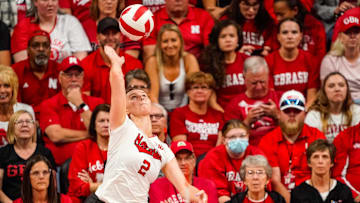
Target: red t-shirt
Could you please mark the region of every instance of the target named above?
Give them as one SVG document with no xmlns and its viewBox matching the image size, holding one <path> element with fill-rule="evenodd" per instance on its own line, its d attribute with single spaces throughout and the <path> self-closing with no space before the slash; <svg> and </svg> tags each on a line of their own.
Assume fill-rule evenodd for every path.
<svg viewBox="0 0 360 203">
<path fill-rule="evenodd" d="M 193 146 L 196 157 L 207 152 L 212 148 L 216 146 L 216 143 L 218 138 L 218 134 L 221 130 L 223 126 L 223 114 L 209 107 L 205 115 L 200 115 L 195 113 L 190 110 L 188 105 L 177 108 L 173 111 L 171 116 L 170 123 L 170 129 L 171 137 L 182 134 L 187 136 L 187 141 L 189 141 Z"/>
<path fill-rule="evenodd" d="M 233 119 L 243 120 L 247 117 L 249 110 L 253 108 L 258 106 L 263 103 L 268 103 L 270 99 L 276 104 L 278 104 L 278 98 L 276 92 L 270 89 L 267 95 L 261 99 L 252 99 L 248 97 L 243 93 L 231 100 L 231 102 L 226 106 L 224 117 L 226 121 Z M 263 116 L 254 122 L 250 124 L 250 132 L 249 143 L 255 146 L 259 144 L 261 138 L 267 133 L 274 129 L 277 125 L 277 121 L 273 118 L 269 116 Z"/>
<path fill-rule="evenodd" d="M 263 150 L 266 155 L 270 165 L 273 167 L 279 167 L 281 172 L 281 182 L 290 190 L 302 183 L 304 181 L 310 178 L 311 174 L 310 168 L 308 167 L 306 155 L 306 150 L 311 143 L 318 139 L 326 139 L 323 133 L 316 129 L 308 126 L 305 123 L 300 135 L 293 144 L 286 140 L 282 134 L 281 128 L 279 127 L 264 136 L 260 141 L 259 148 Z"/>
<path fill-rule="evenodd" d="M 222 87 L 216 90 L 218 104 L 224 108 L 226 108 L 227 104 L 236 96 L 244 92 L 245 92 L 246 89 L 244 81 L 243 72 L 243 64 L 245 60 L 248 56 L 244 54 L 237 52 L 237 55 L 235 60 L 233 63 L 225 65 L 225 80 L 223 83 Z"/>
<path fill-rule="evenodd" d="M 206 11 L 202 9 L 189 6 L 187 16 L 178 26 L 182 34 L 185 44 L 185 50 L 193 54 L 198 58 L 200 56 L 201 52 L 206 45 L 210 42 L 208 41 L 209 35 L 214 25 L 214 21 L 210 14 Z M 143 41 L 144 45 L 155 45 L 158 33 L 162 25 L 167 24 L 176 24 L 172 19 L 170 19 L 167 13 L 166 8 L 163 8 L 154 13 L 154 21 L 155 25 L 154 29 L 149 37 Z"/>
<path fill-rule="evenodd" d="M 107 159 L 107 151 L 100 150 L 96 142 L 90 139 L 79 142 L 73 154 L 69 169 L 68 176 L 69 183 L 68 194 L 72 199 L 74 203 L 80 203 L 82 202 L 79 197 L 86 197 L 91 194 L 90 189 L 90 184 L 81 180 L 78 176 L 78 173 L 84 170 L 88 173 L 91 178 L 93 182 L 102 182 L 104 173 L 104 168 L 105 170 L 104 164 Z"/>
<path fill-rule="evenodd" d="M 45 130 L 48 126 L 56 124 L 61 125 L 62 128 L 66 128 L 74 130 L 81 130 L 86 131 L 86 128 L 82 120 L 80 115 L 80 111 L 73 111 L 64 95 L 61 92 L 46 100 L 41 103 L 40 118 L 40 127 L 43 132 L 45 132 Z M 63 164 L 67 159 L 71 158 L 71 157 L 76 146 L 80 141 L 64 143 L 59 143 L 55 144 L 46 136 L 43 137 L 46 148 L 50 149 L 54 157 L 56 164 L 59 165 Z M 104 103 L 103 99 L 89 96 L 83 94 L 82 97 L 85 103 L 89 106 L 90 110 L 92 110 L 98 105 Z"/>
<path fill-rule="evenodd" d="M 297 90 L 301 92 L 306 96 L 306 90 L 312 88 L 318 88 L 320 83 L 319 78 L 319 67 L 317 63 L 314 63 L 313 56 L 303 50 L 299 50 L 299 54 L 295 60 L 290 62 L 283 60 L 278 51 L 273 52 L 266 57 L 266 60 L 269 67 L 271 77 L 272 76 L 275 92 L 276 90 L 280 96 L 284 92 L 292 89 Z"/>
<path fill-rule="evenodd" d="M 61 87 L 58 81 L 59 69 L 59 65 L 56 61 L 49 60 L 47 69 L 45 73 L 41 79 L 34 75 L 33 71 L 31 69 L 29 59 L 17 63 L 12 66 L 18 77 L 19 81 L 19 86 L 18 97 L 21 102 L 28 104 L 32 106 L 36 115 L 34 116 L 39 119 L 40 107 L 41 102 L 57 94 L 61 89 Z"/>
<path fill-rule="evenodd" d="M 63 203 L 72 203 L 72 202 L 71 198 L 67 195 L 63 194 L 60 194 L 60 202 Z M 15 200 L 14 199 L 13 203 L 23 203 L 23 200 L 21 198 L 19 198 Z"/>
<path fill-rule="evenodd" d="M 99 49 L 82 60 L 82 65 L 85 69 L 85 84 L 83 88 L 84 91 L 90 91 L 91 95 L 96 97 L 100 97 L 104 99 L 105 103 L 110 104 L 111 100 L 111 89 L 109 79 L 110 67 L 104 61 L 100 53 Z M 142 63 L 137 59 L 121 51 L 120 51 L 119 55 L 125 57 L 125 62 L 122 68 L 124 76 L 128 71 L 136 69 L 142 69 L 143 67 Z"/>
<path fill-rule="evenodd" d="M 249 145 L 247 148 L 243 157 L 239 159 L 231 159 L 227 153 L 225 146 L 223 144 L 214 148 L 207 153 L 204 159 L 200 162 L 198 171 L 199 177 L 209 178 L 216 184 L 218 197 L 223 196 L 228 196 L 230 197 L 236 194 L 236 193 L 245 191 L 246 187 L 240 177 L 239 173 L 242 162 L 246 157 L 248 155 L 264 155 L 262 151 L 258 148 L 254 146 Z"/>
</svg>

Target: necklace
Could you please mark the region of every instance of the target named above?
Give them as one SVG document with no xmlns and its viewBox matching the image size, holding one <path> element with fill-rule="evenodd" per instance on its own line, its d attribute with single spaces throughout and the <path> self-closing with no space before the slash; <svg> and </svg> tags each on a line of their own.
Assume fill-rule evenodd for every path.
<svg viewBox="0 0 360 203">
<path fill-rule="evenodd" d="M 329 178 L 328 189 L 327 193 L 328 192 L 330 192 L 331 186 L 331 178 Z M 317 189 L 313 183 L 312 178 L 310 180 L 311 187 L 312 186 L 316 189 Z M 320 194 L 320 191 L 319 192 Z"/>
<path fill-rule="evenodd" d="M 265 196 L 261 199 L 257 200 L 251 198 L 248 192 L 247 193 L 246 195 L 249 201 L 254 202 L 258 202 L 256 203 L 263 202 L 264 203 L 267 198 L 267 193 L 265 190 L 264 195 Z"/>
</svg>

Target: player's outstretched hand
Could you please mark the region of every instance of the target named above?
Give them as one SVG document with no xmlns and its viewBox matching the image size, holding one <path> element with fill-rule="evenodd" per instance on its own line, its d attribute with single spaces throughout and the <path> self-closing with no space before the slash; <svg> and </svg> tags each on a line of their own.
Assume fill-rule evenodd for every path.
<svg viewBox="0 0 360 203">
<path fill-rule="evenodd" d="M 123 57 L 118 56 L 118 55 L 113 48 L 109 46 L 105 46 L 104 49 L 105 53 L 110 60 L 111 64 L 111 70 L 112 70 L 119 73 L 120 70 L 120 72 L 122 71 L 121 68 L 125 61 L 124 57 L 122 56 Z"/>
</svg>

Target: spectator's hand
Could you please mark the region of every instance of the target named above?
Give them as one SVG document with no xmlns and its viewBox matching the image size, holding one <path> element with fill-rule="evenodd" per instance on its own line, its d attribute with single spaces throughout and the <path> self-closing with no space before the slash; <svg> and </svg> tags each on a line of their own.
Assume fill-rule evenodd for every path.
<svg viewBox="0 0 360 203">
<path fill-rule="evenodd" d="M 220 18 L 227 7 L 222 8 L 220 7 L 207 7 L 206 10 L 211 14 L 214 19 L 218 19 Z"/>
<path fill-rule="evenodd" d="M 251 45 L 244 45 L 240 48 L 239 52 L 242 53 L 246 54 L 251 55 L 251 54 L 255 49 L 255 47 Z"/>
<path fill-rule="evenodd" d="M 249 110 L 247 116 L 244 120 L 245 125 L 250 126 L 250 124 L 264 115 L 264 111 L 262 107 L 258 106 L 259 107 L 255 107 Z"/>
<path fill-rule="evenodd" d="M 204 190 L 201 190 L 194 195 L 200 198 L 199 199 L 198 203 L 207 203 L 208 201 L 208 197 Z"/>
<path fill-rule="evenodd" d="M 67 91 L 66 99 L 70 102 L 78 107 L 79 105 L 83 103 L 82 95 L 80 87 L 75 87 L 77 88 L 69 88 Z"/>
<path fill-rule="evenodd" d="M 337 7 L 336 8 L 334 11 L 335 14 L 339 14 L 339 13 L 347 11 L 348 9 L 355 8 L 355 6 L 353 4 L 346 1 L 343 2 Z"/>
<path fill-rule="evenodd" d="M 85 170 L 83 168 L 81 172 L 78 172 L 78 177 L 83 181 L 89 183 L 93 183 L 93 182 L 89 174 L 89 173 Z"/>
<path fill-rule="evenodd" d="M 271 116 L 272 117 L 276 119 L 278 118 L 278 111 L 277 106 L 274 101 L 273 102 L 270 98 L 269 101 L 269 102 L 265 104 L 266 103 L 261 104 L 260 106 L 263 110 L 265 115 Z"/>
</svg>

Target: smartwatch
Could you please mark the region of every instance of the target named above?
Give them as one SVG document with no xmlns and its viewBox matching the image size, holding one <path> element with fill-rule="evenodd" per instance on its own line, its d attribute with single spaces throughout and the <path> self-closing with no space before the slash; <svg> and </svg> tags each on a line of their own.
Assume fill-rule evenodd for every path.
<svg viewBox="0 0 360 203">
<path fill-rule="evenodd" d="M 90 110 L 88 105 L 84 103 L 81 104 L 77 107 L 79 108 L 77 108 L 80 113 L 82 113 L 86 111 Z"/>
</svg>

